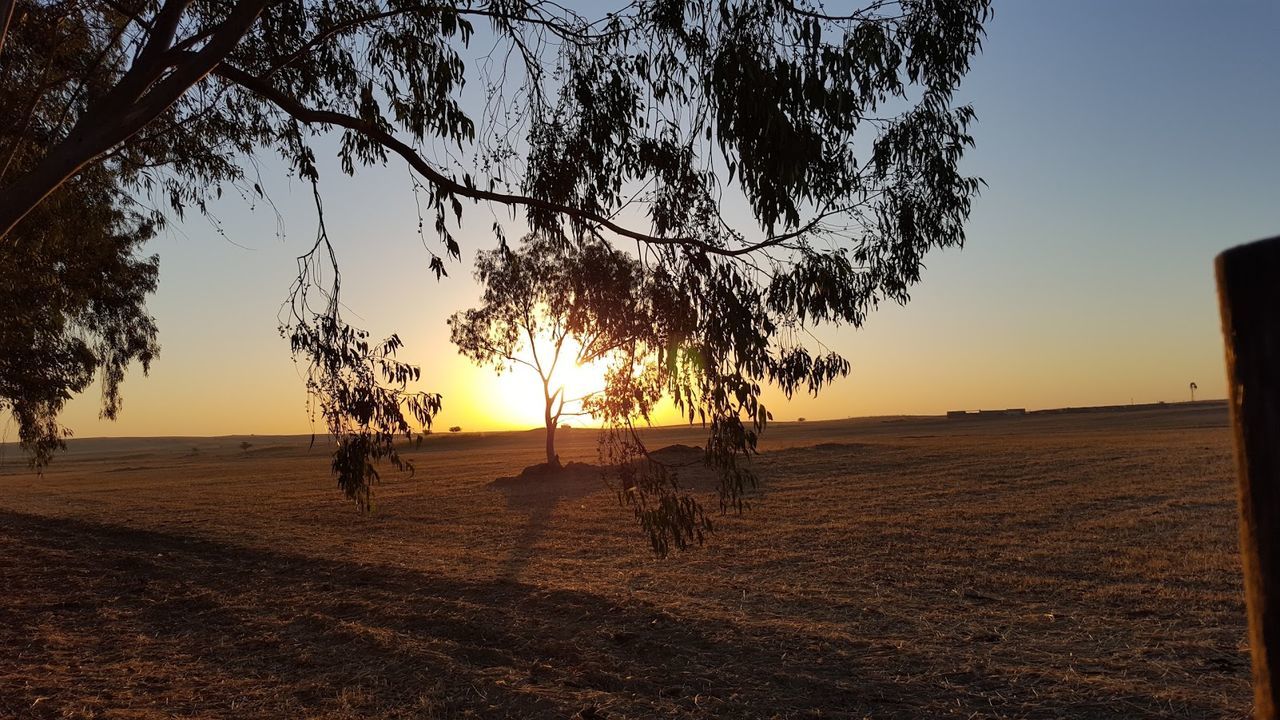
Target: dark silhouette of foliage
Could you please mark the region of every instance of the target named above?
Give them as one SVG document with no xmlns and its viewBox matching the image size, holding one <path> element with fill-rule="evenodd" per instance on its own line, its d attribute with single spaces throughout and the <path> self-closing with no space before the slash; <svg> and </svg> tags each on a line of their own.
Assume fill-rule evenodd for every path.
<svg viewBox="0 0 1280 720">
<path fill-rule="evenodd" d="M 158 258 L 138 256 L 141 246 L 155 233 L 159 219 L 143 212 L 122 191 L 123 180 L 101 164 L 88 167 L 55 189 L 0 241 L 0 412 L 9 410 L 17 421 L 19 441 L 36 469 L 45 466 L 70 433 L 56 421 L 67 400 L 86 389 L 97 375 L 101 381 L 101 417 L 114 419 L 122 406 L 120 387 L 129 364 L 137 361 L 146 371 L 159 350 L 155 321 L 146 311 L 145 298 L 157 288 Z M 59 14 L 32 8 L 9 34 L 10 40 L 0 57 L 4 83 L 0 98 L 0 181 L 29 171 L 38 160 L 37 147 L 55 132 L 59 108 L 37 102 L 49 77 L 77 73 L 88 44 L 82 28 L 59 22 Z M 9 205 L 8 196 L 0 189 L 0 207 Z"/>
<path fill-rule="evenodd" d="M 610 385 L 632 391 L 609 396 L 599 410 L 625 429 L 667 391 L 689 418 L 709 426 L 708 459 L 723 471 L 721 508 L 738 508 L 751 477 L 743 464 L 770 415 L 759 399 L 763 383 L 814 393 L 849 369 L 843 358 L 807 345 L 809 325 L 828 322 L 859 325 L 881 301 L 906 302 L 928 250 L 963 244 L 965 219 L 981 183 L 958 170 L 975 113 L 952 98 L 982 38 L 990 0 L 867 1 L 861 8 L 827 10 L 815 0 L 640 0 L 593 19 L 557 5 L 525 0 L 425 3 L 415 0 L 156 0 L 19 0 L 0 48 L 0 103 L 14 120 L 4 131 L 0 160 L 19 158 L 0 179 L 0 243 L 22 245 L 19 223 L 89 169 L 116 180 L 118 197 L 154 198 L 178 215 L 233 190 L 251 199 L 263 193 L 253 173 L 255 154 L 277 153 L 314 192 L 321 219 L 316 244 L 303 259 L 281 327 L 309 371 L 308 387 L 337 442 L 334 465 L 341 487 L 358 500 L 373 477 L 371 461 L 396 458 L 390 439 L 432 419 L 440 397 L 406 391 L 418 372 L 393 358 L 400 342 L 371 343 L 339 314 L 337 253 L 324 228 L 315 142 L 336 135 L 344 173 L 394 160 L 408 164 L 423 214 L 419 229 L 439 239 L 427 262 L 438 278 L 461 252 L 454 233 L 472 202 L 523 210 L 522 224 L 566 254 L 585 247 L 625 247 L 644 270 L 650 329 L 635 341 L 636 366 L 620 369 Z M 686 496 L 663 491 L 633 503 L 660 550 L 697 541 L 709 523 Z M 486 100 L 479 110 L 463 104 L 464 82 Z M 618 453 L 644 455 L 627 435 L 619 435 Z M 721 211 L 736 204 L 749 210 L 749 219 Z M 325 299 L 313 308 L 306 299 L 312 289 Z M 42 57 L 66 58 L 38 71 Z"/>
<path fill-rule="evenodd" d="M 153 233 L 153 224 L 118 206 L 112 197 L 113 179 L 93 170 L 65 185 L 13 231 L 14 243 L 0 243 L 0 411 L 10 410 L 17 421 L 20 442 L 36 468 L 45 466 L 70 432 L 56 422 L 65 402 L 99 376 L 102 389 L 101 417 L 114 419 L 122 407 L 121 386 L 127 367 L 136 360 L 146 371 L 159 350 L 155 322 L 145 309 L 145 298 L 157 288 L 158 258 L 137 256 L 138 247 Z M 61 257 L 60 263 L 45 263 L 46 257 Z"/>
<path fill-rule="evenodd" d="M 298 258 L 298 274 L 279 328 L 282 336 L 288 337 L 295 358 L 307 359 L 306 381 L 313 418 L 318 412 L 334 442 L 331 468 L 343 493 L 363 511 L 373 509 L 373 485 L 380 477 L 376 464 L 384 460 L 400 471 L 413 472 L 413 463 L 401 457 L 394 441 L 399 437 L 412 439 L 417 428 L 429 429 L 442 404 L 440 394 L 408 390 L 409 384 L 420 380 L 420 368 L 396 359 L 403 343 L 396 334 L 379 342 L 370 341 L 368 332 L 348 325 L 341 316 L 341 276 L 322 218 L 313 251 Z M 317 254 L 322 248 L 333 278 L 324 286 L 312 282 L 325 267 Z M 318 307 L 311 305 L 314 293 L 323 298 Z"/>
<path fill-rule="evenodd" d="M 454 433 L 458 433 L 462 431 L 462 428 L 459 426 L 452 426 L 449 428 L 449 432 Z"/>
</svg>

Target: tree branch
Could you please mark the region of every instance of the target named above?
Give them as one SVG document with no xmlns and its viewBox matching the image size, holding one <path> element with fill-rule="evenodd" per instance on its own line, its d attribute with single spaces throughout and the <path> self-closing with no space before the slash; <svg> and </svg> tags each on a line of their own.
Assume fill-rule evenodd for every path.
<svg viewBox="0 0 1280 720">
<path fill-rule="evenodd" d="M 892 17 L 876 16 L 875 12 L 890 4 L 885 0 L 878 0 L 870 5 L 854 13 L 846 15 L 834 15 L 819 11 L 811 10 L 800 7 L 790 0 L 785 0 L 781 5 L 788 11 L 797 15 L 813 19 L 834 22 L 863 21 L 874 20 L 878 22 L 886 22 L 900 18 Z"/>
<path fill-rule="evenodd" d="M 567 333 L 567 328 L 556 338 L 555 331 L 551 331 L 554 345 L 554 351 L 549 370 L 548 376 L 554 373 L 559 361 L 564 340 Z"/>
<path fill-rule="evenodd" d="M 549 373 L 544 373 L 539 357 L 536 346 L 535 337 L 533 332 L 532 325 L 526 314 L 526 322 L 524 329 L 530 345 L 530 351 L 533 357 L 535 368 L 545 385 L 549 379 Z"/>
<path fill-rule="evenodd" d="M 0 0 L 0 53 L 2 53 L 9 26 L 16 7 L 16 0 Z"/>
<path fill-rule="evenodd" d="M 540 372 L 537 367 L 525 360 L 521 358 L 513 356 L 505 356 L 505 359 L 511 362 L 518 363 L 530 368 L 536 372 Z"/>
<path fill-rule="evenodd" d="M 146 67 L 157 63 L 161 56 L 172 46 L 175 33 L 183 13 L 191 0 L 167 0 L 163 5 L 148 28 L 150 32 L 147 44 L 137 58 L 137 64 Z"/>
<path fill-rule="evenodd" d="M 652 245 L 678 245 L 695 247 L 709 254 L 730 257 L 746 255 L 768 247 L 773 247 L 812 231 L 821 220 L 821 216 L 794 231 L 769 237 L 759 242 L 732 249 L 716 246 L 694 237 L 660 237 L 627 228 L 598 213 L 531 196 L 496 192 L 466 186 L 447 176 L 429 163 L 411 147 L 375 123 L 335 111 L 310 108 L 273 86 L 264 79 L 227 64 L 221 64 L 214 69 L 214 73 L 270 101 L 291 117 L 306 124 L 332 125 L 353 130 L 362 134 L 403 158 L 423 177 L 436 186 L 439 191 L 480 201 L 489 201 L 509 205 L 518 205 L 565 215 L 603 227 L 621 236 Z"/>
<path fill-rule="evenodd" d="M 152 49 L 150 40 L 143 52 L 150 62 L 136 64 L 103 98 L 86 111 L 63 139 L 33 169 L 3 189 L 5 201 L 0 207 L 0 240 L 4 237 L 47 196 L 86 165 L 116 145 L 135 135 L 176 102 L 192 87 L 218 66 L 240 41 L 271 0 L 240 0 L 206 45 L 197 52 L 177 54 Z M 174 4 L 184 5 L 190 0 L 169 0 Z M 174 68 L 167 76 L 162 73 L 170 67 Z M 167 4 L 161 14 L 173 5 Z"/>
</svg>

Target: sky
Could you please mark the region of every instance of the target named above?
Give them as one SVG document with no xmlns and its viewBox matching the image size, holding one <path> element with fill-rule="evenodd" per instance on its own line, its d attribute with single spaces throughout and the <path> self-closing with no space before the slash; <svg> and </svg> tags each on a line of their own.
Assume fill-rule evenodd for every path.
<svg viewBox="0 0 1280 720">
<path fill-rule="evenodd" d="M 1206 3 L 1175 0 L 997 1 L 986 41 L 956 99 L 977 109 L 976 142 L 963 168 L 988 183 L 972 210 L 965 248 L 932 254 L 908 305 L 881 308 L 863 328 L 822 329 L 817 335 L 852 362 L 852 373 L 814 397 L 765 396 L 776 420 L 823 419 L 1012 407 L 1037 408 L 1188 400 L 1190 382 L 1198 383 L 1197 399 L 1225 397 L 1225 368 L 1211 261 L 1226 247 L 1280 233 L 1280 73 L 1276 72 L 1274 38 L 1280 36 L 1280 3 L 1269 0 Z M 225 234 L 197 215 L 174 225 L 147 247 L 161 258 L 161 285 L 150 306 L 160 326 L 162 351 L 148 378 L 133 371 L 123 386 L 125 402 L 117 422 L 100 421 L 98 388 L 71 402 L 62 418 L 77 437 L 309 433 L 313 428 L 301 375 L 277 329 L 277 313 L 316 227 L 309 189 L 267 165 L 262 180 L 282 219 L 261 201 L 232 199 L 218 209 Z M 537 426 L 542 418 L 536 389 L 529 377 L 500 377 L 463 359 L 448 342 L 446 317 L 476 304 L 480 292 L 469 274 L 475 250 L 494 247 L 486 210 L 471 208 L 462 257 L 440 283 L 428 271 L 406 169 L 396 165 L 347 178 L 329 171 L 323 186 L 328 227 L 343 264 L 343 296 L 352 320 L 379 335 L 398 332 L 406 343 L 401 359 L 422 365 L 425 389 L 443 393 L 445 405 L 437 426 L 492 430 Z M 11 441 L 16 427 L 0 427 Z"/>
</svg>

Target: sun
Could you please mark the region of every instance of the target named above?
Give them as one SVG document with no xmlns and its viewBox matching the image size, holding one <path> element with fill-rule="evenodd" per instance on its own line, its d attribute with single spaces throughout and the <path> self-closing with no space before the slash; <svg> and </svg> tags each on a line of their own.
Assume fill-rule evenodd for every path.
<svg viewBox="0 0 1280 720">
<path fill-rule="evenodd" d="M 499 375 L 492 377 L 491 407 L 488 414 L 496 421 L 511 427 L 538 427 L 544 425 L 544 389 L 538 373 L 529 367 L 516 363 Z M 576 361 L 582 347 L 573 337 L 564 340 L 549 386 L 551 393 L 562 387 L 567 400 L 562 423 L 578 426 L 598 427 L 600 423 L 589 415 L 571 415 L 580 411 L 579 399 L 604 390 L 607 364 L 603 359 L 580 365 Z M 554 356 L 554 348 L 548 339 L 539 337 L 536 346 L 538 359 L 545 367 Z M 522 355 L 532 361 L 532 354 L 527 352 Z"/>
</svg>

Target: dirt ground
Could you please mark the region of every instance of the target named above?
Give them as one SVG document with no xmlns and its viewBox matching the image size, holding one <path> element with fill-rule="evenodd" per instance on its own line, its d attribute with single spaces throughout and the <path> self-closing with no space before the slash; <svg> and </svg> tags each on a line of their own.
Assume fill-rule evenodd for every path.
<svg viewBox="0 0 1280 720">
<path fill-rule="evenodd" d="M 630 515 L 597 478 L 539 490 L 495 481 L 540 460 L 537 433 L 433 436 L 414 452 L 416 478 L 388 476 L 378 489 L 378 512 L 361 517 L 342 501 L 328 473 L 325 449 L 300 438 L 225 438 L 78 440 L 41 478 L 29 473 L 11 445 L 0 459 L 0 718 L 657 718 L 1245 718 L 1250 702 L 1227 414 L 1221 402 L 1151 409 L 993 419 L 887 418 L 772 425 L 755 464 L 764 480 L 745 515 L 723 517 L 707 546 L 662 560 L 653 558 Z M 560 433 L 564 460 L 596 461 L 595 431 L 579 429 Z M 654 430 L 651 444 L 701 443 L 698 429 Z"/>
</svg>

